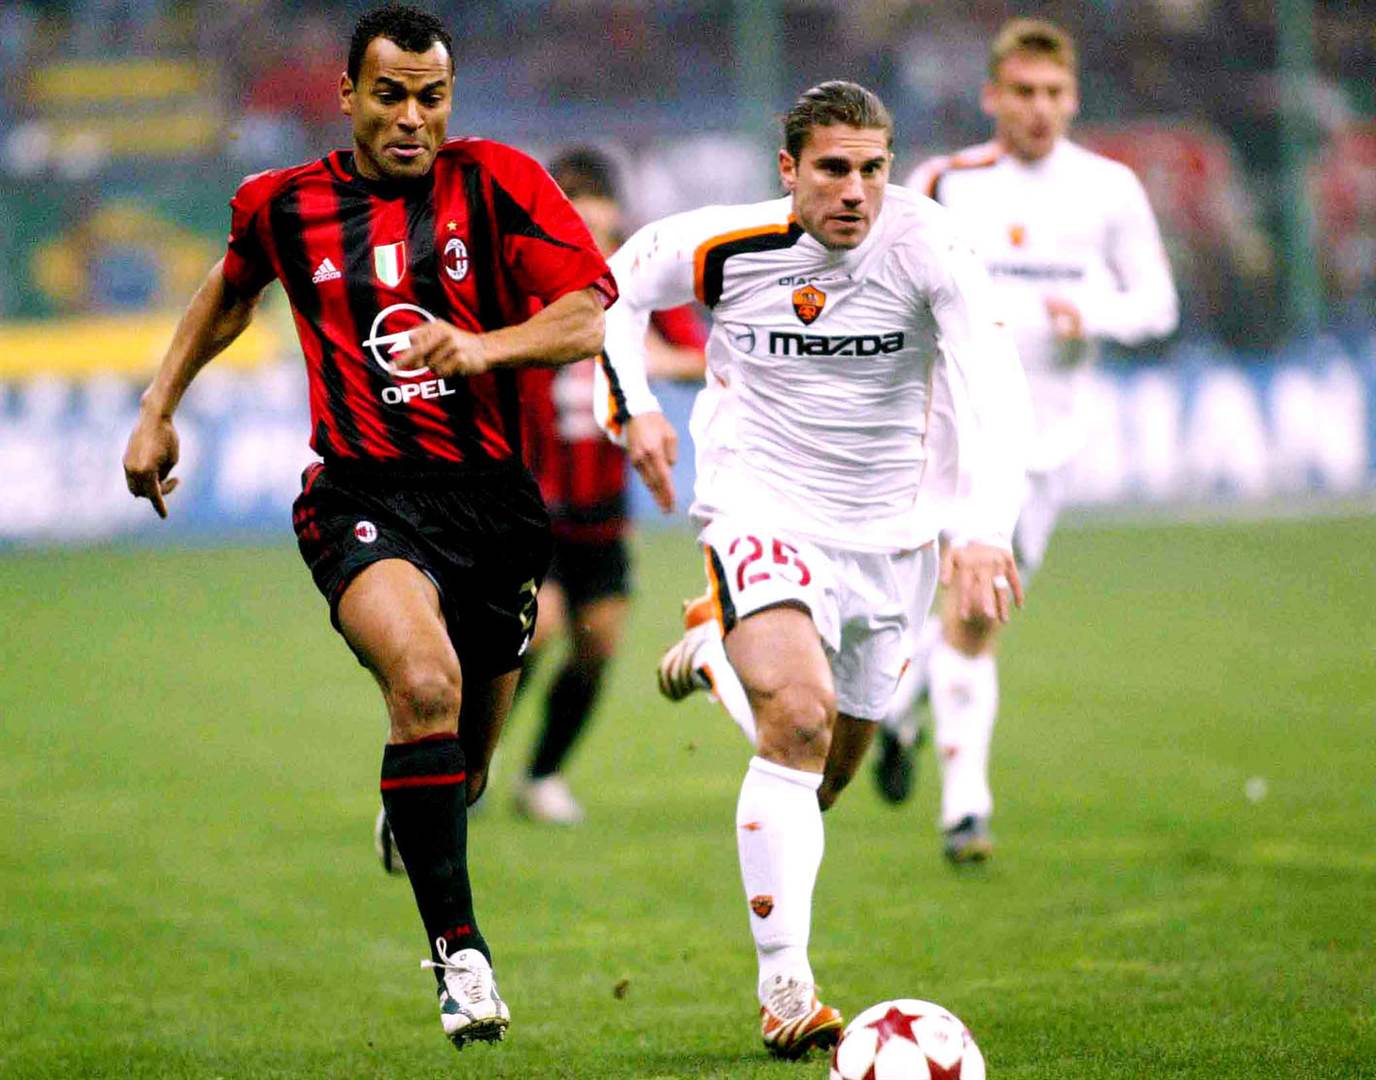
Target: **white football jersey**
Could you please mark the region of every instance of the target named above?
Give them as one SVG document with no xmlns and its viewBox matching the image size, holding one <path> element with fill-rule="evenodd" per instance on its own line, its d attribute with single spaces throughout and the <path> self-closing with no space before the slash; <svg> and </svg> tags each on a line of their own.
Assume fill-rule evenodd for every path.
<svg viewBox="0 0 1376 1080">
<path fill-rule="evenodd" d="M 859 551 L 893 552 L 918 547 L 945 529 L 1007 547 L 1023 490 L 1024 456 L 1032 422 L 1026 384 L 1010 335 L 996 322 L 988 277 L 971 247 L 958 236 L 946 211 L 924 197 L 891 185 L 868 237 L 855 250 L 829 251 L 793 221 L 791 196 L 752 205 L 718 206 L 675 215 L 642 228 L 611 259 L 621 298 L 607 313 L 606 363 L 598 368 L 603 388 L 596 398 L 604 427 L 614 434 L 623 418 L 658 408 L 644 375 L 645 329 L 650 312 L 698 299 L 715 315 L 707 349 L 707 384 L 695 403 L 691 425 L 698 456 L 693 517 L 705 522 L 723 513 L 768 514 L 774 524 L 816 541 Z"/>
<path fill-rule="evenodd" d="M 1141 184 L 1130 168 L 1062 139 L 1044 159 L 1027 164 L 992 142 L 923 163 L 910 177 L 907 185 L 951 209 L 961 231 L 983 256 L 1031 386 L 1038 429 L 1031 468 L 1044 471 L 1064 463 L 1083 444 L 1086 428 L 1084 385 L 1098 340 L 1108 339 L 1130 346 L 1171 333 L 1177 324 L 1177 298 L 1157 224 Z M 1049 296 L 1071 301 L 1080 311 L 1087 340 L 1075 342 L 1058 341 L 1044 303 Z"/>
</svg>

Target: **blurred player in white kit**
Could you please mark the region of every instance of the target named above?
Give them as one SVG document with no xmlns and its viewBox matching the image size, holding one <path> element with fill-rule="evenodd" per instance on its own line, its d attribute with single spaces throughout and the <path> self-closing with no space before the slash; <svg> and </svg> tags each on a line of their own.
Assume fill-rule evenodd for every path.
<svg viewBox="0 0 1376 1080">
<path fill-rule="evenodd" d="M 705 620 L 691 627 L 661 665 L 661 686 L 674 699 L 698 688 L 715 690 L 755 746 L 736 805 L 737 847 L 757 957 L 761 1034 L 770 1053 L 789 1058 L 835 1042 L 844 1021 L 818 998 L 808 955 L 813 890 L 823 851 L 822 814 L 853 775 L 893 695 L 937 586 L 937 531 L 956 527 L 944 578 L 959 614 L 999 622 L 1022 597 L 1010 540 L 1025 481 L 1024 455 L 1031 428 L 1030 400 L 1010 335 L 997 324 L 988 275 L 943 208 L 900 187 L 889 187 L 893 122 L 879 98 L 852 82 L 827 82 L 803 93 L 785 118 L 779 166 L 786 197 L 751 205 L 707 207 L 647 225 L 612 258 L 622 297 L 608 317 L 603 405 L 609 430 L 623 434 L 633 463 L 663 508 L 672 507 L 675 439 L 644 379 L 645 326 L 650 312 L 696 298 L 714 311 L 706 383 L 692 414 L 698 474 L 691 514 L 700 525 L 709 585 Z"/>
<path fill-rule="evenodd" d="M 1101 339 L 1132 345 L 1170 334 L 1177 324 L 1177 299 L 1159 231 L 1142 186 L 1130 169 L 1070 142 L 1065 135 L 1078 109 L 1075 44 L 1058 26 L 1038 20 L 1014 19 L 1002 26 L 993 43 L 981 104 L 996 126 L 993 141 L 919 165 L 907 185 L 948 208 L 989 269 L 1001 309 L 1015 338 L 1032 393 L 1037 430 L 1030 454 L 1028 496 L 1019 514 L 1013 545 L 1024 582 L 1041 564 L 1059 511 L 1068 466 L 1086 438 L 1084 385 Z M 992 853 L 989 754 L 999 695 L 995 653 L 999 623 L 981 616 L 962 617 L 949 595 L 942 607 L 942 620 L 930 624 L 883 728 L 876 765 L 880 791 L 893 803 L 907 799 L 912 787 L 913 749 L 920 731 L 914 707 L 924 693 L 929 697 L 942 776 L 941 822 L 946 856 L 956 863 L 984 860 Z"/>
</svg>

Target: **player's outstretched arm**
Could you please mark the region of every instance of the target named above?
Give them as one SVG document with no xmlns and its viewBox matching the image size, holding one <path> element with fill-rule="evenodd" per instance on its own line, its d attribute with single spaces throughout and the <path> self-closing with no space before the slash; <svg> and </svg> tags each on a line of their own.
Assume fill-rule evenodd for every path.
<svg viewBox="0 0 1376 1080">
<path fill-rule="evenodd" d="M 645 409 L 642 402 L 642 410 L 624 420 L 625 445 L 631 462 L 663 513 L 672 513 L 676 501 L 672 473 L 678 454 L 677 432 L 658 408 Z M 706 367 L 704 348 L 707 333 L 695 314 L 685 306 L 654 313 L 646 342 L 647 374 L 662 378 L 691 380 L 701 385 Z M 610 384 L 600 390 L 600 399 L 610 407 Z M 613 322 L 609 318 L 609 339 Z M 606 375 L 599 365 L 599 375 Z"/>
<path fill-rule="evenodd" d="M 677 434 L 664 415 L 647 379 L 647 333 L 653 313 L 671 311 L 694 298 L 694 249 L 700 241 L 697 215 L 680 215 L 645 226 L 634 234 L 609 260 L 620 289 L 620 300 L 608 311 L 606 346 L 594 378 L 593 405 L 598 422 L 612 440 L 626 447 L 630 461 L 663 513 L 671 513 L 676 501 L 671 469 L 677 457 Z"/>
<path fill-rule="evenodd" d="M 185 392 L 200 370 L 239 336 L 250 322 L 259 296 L 242 296 L 228 285 L 222 259 L 214 265 L 183 314 L 156 375 L 141 399 L 140 414 L 126 446 L 123 463 L 128 488 L 135 497 L 147 498 L 161 518 L 168 516 L 164 498 L 176 487 L 178 480 L 168 477 L 179 457 L 179 442 L 172 418 Z"/>
<path fill-rule="evenodd" d="M 1082 331 L 1085 336 L 1107 338 L 1129 347 L 1165 337 L 1176 331 L 1179 318 L 1179 304 L 1170 266 L 1157 222 L 1144 189 L 1136 177 L 1125 171 L 1122 175 L 1120 205 L 1109 234 L 1107 256 L 1118 282 L 1118 288 L 1090 298 L 1082 313 Z"/>
<path fill-rule="evenodd" d="M 425 324 L 410 334 L 411 347 L 397 356 L 396 363 L 404 370 L 427 368 L 441 377 L 477 375 L 493 369 L 537 364 L 562 365 L 591 357 L 602 351 L 605 326 L 601 293 L 591 287 L 563 295 L 522 323 L 479 334 L 471 333 L 441 320 Z"/>
</svg>

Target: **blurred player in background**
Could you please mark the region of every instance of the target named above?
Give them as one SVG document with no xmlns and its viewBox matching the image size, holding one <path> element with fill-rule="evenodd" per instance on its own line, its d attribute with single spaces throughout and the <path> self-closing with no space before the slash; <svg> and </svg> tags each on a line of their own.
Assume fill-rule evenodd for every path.
<svg viewBox="0 0 1376 1080">
<path fill-rule="evenodd" d="M 1068 466 L 1087 438 L 1085 384 L 1100 339 L 1132 345 L 1172 333 L 1177 323 L 1177 299 L 1159 231 L 1141 184 L 1128 168 L 1070 143 L 1065 134 L 1078 108 L 1075 45 L 1063 30 L 1047 22 L 1014 18 L 1001 29 L 993 42 L 981 106 L 995 123 L 992 142 L 921 164 L 907 184 L 948 208 L 991 272 L 1001 310 L 1016 339 L 1035 403 L 1036 436 L 1029 464 L 1029 492 L 1019 514 L 1013 545 L 1024 580 L 1040 566 L 1058 514 Z M 902 683 L 881 737 L 876 772 L 882 794 L 895 803 L 908 797 L 912 787 L 914 746 L 920 729 L 914 709 L 922 695 L 929 696 L 942 775 L 941 821 L 946 855 L 954 862 L 980 861 L 992 854 L 989 751 L 999 699 L 995 652 L 999 623 L 980 615 L 962 616 L 957 597 L 949 594 Z"/>
<path fill-rule="evenodd" d="M 545 698 L 542 724 L 527 770 L 515 794 L 518 811 L 537 821 L 574 825 L 584 816 L 561 771 L 571 748 L 588 723 L 607 665 L 619 646 L 630 593 L 630 562 L 627 540 L 625 451 L 602 434 L 593 410 L 595 358 L 556 369 L 532 368 L 522 372 L 522 392 L 527 405 L 527 456 L 553 520 L 554 557 L 542 588 L 535 636 L 523 669 L 523 685 L 547 644 L 563 630 L 568 635 L 568 653 Z M 603 254 L 610 255 L 624 239 L 622 213 L 613 162 L 592 147 L 572 147 L 560 153 L 548 164 L 549 172 L 583 218 Z M 653 314 L 647 343 L 650 376 L 702 380 L 706 331 L 701 318 L 688 306 Z"/>
<path fill-rule="evenodd" d="M 479 797 L 535 623 L 536 593 L 551 554 L 548 520 L 534 480 L 521 462 L 520 399 L 514 369 L 527 363 L 566 364 L 602 348 L 604 306 L 616 299 L 615 283 L 582 221 L 539 164 L 508 147 L 481 139 L 444 140 L 452 99 L 454 63 L 450 36 L 434 17 L 411 7 L 387 7 L 364 14 L 354 31 L 338 95 L 352 123 L 353 146 L 311 163 L 249 177 L 234 196 L 229 247 L 189 305 L 143 404 L 123 460 L 129 489 L 165 516 L 179 446 L 171 416 L 196 373 L 246 328 L 262 290 L 279 278 L 293 307 L 309 377 L 313 447 L 324 460 L 307 469 L 292 515 L 301 552 L 328 603 L 333 624 L 382 690 L 391 727 L 381 766 L 381 794 L 428 938 L 444 1033 L 457 1045 L 503 1038 L 510 1015 L 493 982 L 490 951 L 477 926 L 467 864 L 466 804 Z M 300 766 L 310 767 L 310 749 L 301 748 Z"/>
<path fill-rule="evenodd" d="M 644 379 L 644 338 L 651 311 L 697 299 L 713 310 L 706 383 L 691 418 L 698 459 L 693 513 L 706 561 L 713 619 L 689 631 L 678 646 L 672 697 L 727 677 L 726 666 L 708 675 L 702 656 L 713 645 L 747 693 L 755 751 L 743 778 L 736 814 L 738 854 L 757 956 L 761 1033 L 769 1052 L 791 1058 L 836 1041 L 843 1018 L 819 1000 L 808 955 L 813 891 L 823 852 L 822 815 L 854 773 L 890 700 L 937 586 L 936 532 L 961 513 L 961 540 L 948 557 L 948 582 L 961 614 L 1000 620 L 1021 597 L 1010 539 L 1024 480 L 1022 454 L 1031 419 L 1027 393 L 1012 341 L 996 322 L 987 275 L 939 206 L 888 184 L 893 130 L 888 111 L 875 95 L 852 82 L 827 82 L 804 93 L 786 116 L 778 169 L 788 196 L 759 204 L 707 207 L 641 228 L 612 258 L 623 298 L 608 314 L 607 359 L 612 431 L 620 425 L 634 464 L 663 508 L 675 502 L 669 469 L 676 441 Z"/>
</svg>

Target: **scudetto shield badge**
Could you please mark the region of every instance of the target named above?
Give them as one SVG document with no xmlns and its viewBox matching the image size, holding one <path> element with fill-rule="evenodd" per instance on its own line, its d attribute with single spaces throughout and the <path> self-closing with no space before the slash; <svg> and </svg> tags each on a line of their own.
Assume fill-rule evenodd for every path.
<svg viewBox="0 0 1376 1080">
<path fill-rule="evenodd" d="M 795 290 L 792 295 L 792 303 L 796 314 L 803 324 L 807 325 L 812 323 L 820 314 L 826 302 L 826 294 L 812 285 L 806 285 Z"/>
<path fill-rule="evenodd" d="M 373 247 L 375 273 L 379 281 L 387 287 L 394 288 L 400 284 L 406 269 L 406 245 L 404 241 L 393 244 Z"/>
</svg>

